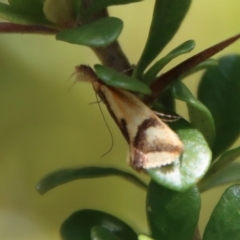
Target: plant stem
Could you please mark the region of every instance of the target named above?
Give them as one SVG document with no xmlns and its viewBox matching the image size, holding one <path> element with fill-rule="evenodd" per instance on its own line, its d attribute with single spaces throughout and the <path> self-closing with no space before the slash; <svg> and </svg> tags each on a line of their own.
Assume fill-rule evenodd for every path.
<svg viewBox="0 0 240 240">
<path fill-rule="evenodd" d="M 130 63 L 129 63 L 118 42 L 116 40 L 115 42 L 111 44 L 104 48 L 92 48 L 92 49 L 99 59 L 103 65 L 107 66 L 119 72 L 124 72 L 125 70 L 130 68 Z"/>
<path fill-rule="evenodd" d="M 124 72 L 125 70 L 130 68 L 130 64 L 127 58 L 122 50 L 120 45 L 119 45 L 118 41 L 116 41 L 106 47 L 102 48 L 92 48 L 92 49 L 99 59 L 103 65 L 107 66 L 119 72 Z M 109 15 L 107 9 L 103 9 L 98 12 L 92 15 L 90 18 L 84 19 L 84 23 L 83 21 L 82 24 L 87 24 L 98 20 L 102 18 L 109 17 Z M 93 0 L 83 0 L 83 4 L 87 9 Z"/>
<path fill-rule="evenodd" d="M 56 34 L 59 30 L 52 28 L 44 26 L 38 25 L 26 25 L 11 23 L 7 22 L 4 22 L 0 23 L 0 32 L 9 33 L 28 33 L 45 34 Z"/>
</svg>

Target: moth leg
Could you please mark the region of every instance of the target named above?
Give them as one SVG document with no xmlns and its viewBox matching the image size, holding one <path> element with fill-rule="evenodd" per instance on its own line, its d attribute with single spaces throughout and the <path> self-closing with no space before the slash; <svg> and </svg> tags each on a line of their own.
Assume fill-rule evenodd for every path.
<svg viewBox="0 0 240 240">
<path fill-rule="evenodd" d="M 163 122 L 173 122 L 178 121 L 181 117 L 182 116 L 176 115 L 174 115 L 162 113 L 155 111 L 153 111 L 156 115 L 160 117 Z"/>
<path fill-rule="evenodd" d="M 101 98 L 100 100 L 94 101 L 95 102 L 90 102 L 89 105 L 98 104 L 102 102 Z"/>
</svg>

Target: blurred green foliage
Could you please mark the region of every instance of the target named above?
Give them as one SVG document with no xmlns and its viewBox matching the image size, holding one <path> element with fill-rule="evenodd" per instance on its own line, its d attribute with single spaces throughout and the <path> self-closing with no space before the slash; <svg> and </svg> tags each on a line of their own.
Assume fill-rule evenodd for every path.
<svg viewBox="0 0 240 240">
<path fill-rule="evenodd" d="M 31 231 L 38 232 L 39 239 L 54 239 L 53 235 L 44 236 L 44 231 L 52 232 L 52 228 L 57 228 L 69 214 L 80 208 L 97 208 L 114 214 L 125 220 L 139 232 L 147 231 L 143 207 L 145 193 L 114 178 L 107 180 L 89 180 L 59 188 L 42 198 L 32 192 L 34 185 L 43 175 L 58 168 L 80 165 L 89 165 L 93 164 L 104 165 L 114 165 L 118 168 L 127 168 L 124 161 L 119 162 L 115 159 L 124 159 L 126 146 L 120 139 L 115 142 L 115 158 L 112 154 L 104 159 L 96 160 L 108 146 L 109 139 L 94 106 L 88 106 L 87 103 L 94 101 L 94 95 L 85 91 L 85 86 L 79 86 L 67 91 L 71 84 L 63 82 L 71 73 L 72 67 L 80 62 L 97 62 L 89 59 L 88 52 L 83 56 L 79 57 L 78 48 L 64 45 L 46 39 L 26 36 L 20 37 L 14 35 L 9 37 L 1 36 L 0 43 L 1 73 L 0 107 L 2 115 L 0 120 L 1 140 L 0 152 L 1 160 L 1 215 L 8 229 L 16 229 L 0 233 L 7 239 L 12 239 L 16 236 L 25 239 L 32 239 Z M 67 12 L 63 15 L 65 19 L 58 17 L 58 11 L 49 15 L 51 8 L 45 8 L 45 16 L 50 16 L 47 21 L 43 16 L 42 3 L 38 2 L 33 12 L 31 4 L 28 0 L 19 2 L 11 0 L 10 7 L 0 4 L 0 16 L 14 23 L 27 24 L 39 24 L 58 30 L 74 24 L 80 15 Z M 240 195 L 233 193 L 239 186 L 234 186 L 225 193 L 213 213 L 203 238 L 208 239 L 215 233 L 212 218 L 221 219 L 222 215 L 230 211 L 224 209 L 223 199 L 228 199 L 233 210 L 236 205 L 236 198 Z M 214 171 L 210 170 L 199 186 L 203 189 L 218 185 Z M 121 239 L 99 227 L 91 230 L 91 238 L 111 235 L 115 239 Z M 229 114 L 224 114 L 226 122 L 217 128 L 217 136 L 224 133 L 220 127 L 228 125 L 233 129 L 239 128 L 238 119 L 230 117 L 238 122 L 231 124 L 227 123 Z M 155 58 L 175 32 L 183 17 L 177 15 L 178 22 L 173 29 L 167 39 L 154 54 Z M 213 71 L 216 77 L 222 69 L 229 69 L 229 64 L 219 69 L 217 65 L 209 69 L 203 78 L 202 84 Z M 237 72 L 230 65 L 231 73 L 227 72 L 234 84 L 238 84 Z M 224 92 L 220 95 L 234 97 L 238 87 L 233 87 L 229 93 Z M 139 64 L 135 73 L 141 79 L 144 67 Z M 211 95 L 211 90 L 208 86 L 199 88 L 202 93 Z M 183 16 L 188 9 L 189 1 L 182 1 Z M 204 102 L 212 113 L 218 108 L 210 108 L 207 103 L 212 101 L 212 97 Z M 114 136 L 118 134 L 114 125 L 108 117 Z M 224 157 L 225 162 L 231 162 L 232 155 L 227 153 Z M 163 6 L 164 1 L 158 0 L 155 10 Z M 240 133 L 236 133 L 229 141 L 225 150 Z M 74 55 L 74 60 L 68 61 L 64 60 L 67 55 Z M 218 172 L 219 176 L 228 178 L 229 173 Z M 94 5 L 89 11 L 93 13 L 100 6 Z M 111 5 L 111 0 L 106 0 L 102 7 Z M 32 230 L 26 231 L 21 235 L 21 229 L 27 229 L 30 225 Z M 238 56 L 230 56 L 225 58 L 232 58 L 237 63 Z M 224 226 L 222 237 L 227 231 L 228 225 Z M 235 150 L 234 160 L 237 159 L 239 151 Z M 67 46 L 62 52 L 58 51 L 61 46 Z M 193 98 L 189 95 L 187 103 L 190 104 Z M 201 114 L 200 102 L 194 102 L 198 106 Z M 119 3 L 127 3 L 136 1 L 119 1 Z M 222 86 L 215 88 L 219 94 Z M 234 18 L 232 11 L 228 21 Z M 154 44 L 150 41 L 150 46 L 154 51 Z M 218 149 L 214 150 L 216 157 L 219 153 Z M 218 148 L 219 144 L 215 142 L 214 149 Z M 224 8 L 224 14 L 228 14 L 228 9 Z M 234 113 L 240 109 L 237 104 Z M 199 115 L 194 112 L 192 119 Z M 193 17 L 194 21 L 197 25 L 197 17 Z M 213 134 L 211 134 L 209 142 L 212 142 Z M 225 2 L 218 5 L 226 7 Z M 166 199 L 170 198 L 172 194 L 166 195 Z M 238 221 L 237 215 L 232 221 Z M 222 105 L 217 105 L 222 112 Z M 156 232 L 153 225 L 152 233 Z M 161 230 L 156 236 L 162 235 Z M 237 236 L 235 231 L 232 239 Z M 48 81 L 53 78 L 57 81 Z M 55 20 L 51 23 L 53 15 Z M 216 183 L 211 185 L 213 179 Z M 10 211 L 15 211 L 11 216 Z M 36 211 L 36 217 L 32 217 Z M 89 118 L 92 124 L 89 125 Z M 233 180 L 238 181 L 238 177 Z M 32 218 L 32 222 L 27 221 Z M 166 232 L 166 236 L 171 236 Z M 23 44 L 25 39 L 25 48 Z M 196 120 L 191 122 L 195 124 Z"/>
</svg>

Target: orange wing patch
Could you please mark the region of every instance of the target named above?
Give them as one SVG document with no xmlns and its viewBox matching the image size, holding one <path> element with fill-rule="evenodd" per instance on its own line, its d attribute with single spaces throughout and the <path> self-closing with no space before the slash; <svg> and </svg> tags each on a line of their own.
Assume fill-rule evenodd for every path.
<svg viewBox="0 0 240 240">
<path fill-rule="evenodd" d="M 121 131 L 129 145 L 130 149 L 130 158 L 129 162 L 132 167 L 137 170 L 145 169 L 156 168 L 173 163 L 181 154 L 183 150 L 183 145 L 176 134 L 162 121 L 157 116 L 153 111 L 134 95 L 128 91 L 108 86 L 101 82 L 91 68 L 83 65 L 81 65 L 76 67 L 77 80 L 86 80 L 91 82 L 95 91 L 107 107 L 109 112 Z"/>
</svg>

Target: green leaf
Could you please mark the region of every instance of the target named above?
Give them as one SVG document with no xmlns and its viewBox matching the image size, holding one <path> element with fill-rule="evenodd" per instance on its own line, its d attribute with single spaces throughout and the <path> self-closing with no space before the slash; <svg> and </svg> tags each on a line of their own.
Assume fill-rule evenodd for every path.
<svg viewBox="0 0 240 240">
<path fill-rule="evenodd" d="M 203 240 L 239 240 L 240 232 L 240 210 L 239 212 L 240 206 L 240 185 L 235 185 L 230 187 L 225 191 L 220 200 L 214 209 L 207 225 L 203 236 Z"/>
<path fill-rule="evenodd" d="M 186 191 L 181 193 L 170 190 L 159 185 L 153 181 L 150 181 L 147 197 L 147 212 L 148 220 L 152 235 L 152 239 L 175 240 L 192 240 L 193 235 L 197 226 L 200 211 L 201 201 L 200 196 L 196 187 L 191 188 Z"/>
<path fill-rule="evenodd" d="M 2 3 L 0 3 L 0 18 L 4 19 L 12 23 L 23 24 L 31 24 L 51 26 L 54 27 L 54 25 L 47 20 L 41 17 L 28 15 L 22 13 L 16 10 L 10 6 L 6 4 Z"/>
<path fill-rule="evenodd" d="M 88 17 L 104 8 L 115 5 L 129 4 L 132 3 L 141 1 L 143 0 L 100 0 L 92 0 L 88 3 L 87 7 L 82 9 L 82 14 L 81 14 L 84 18 L 87 17 Z"/>
<path fill-rule="evenodd" d="M 143 81 L 149 85 L 154 81 L 154 79 L 161 70 L 172 60 L 182 54 L 184 54 L 190 52 L 195 46 L 195 41 L 193 40 L 188 40 L 180 45 L 158 61 L 147 71 L 143 78 Z"/>
<path fill-rule="evenodd" d="M 224 167 L 229 164 L 235 160 L 240 157 L 240 147 L 237 148 L 233 149 L 232 149 L 228 151 L 227 151 L 221 155 L 219 159 L 214 162 L 211 168 L 214 171 L 216 171 Z"/>
<path fill-rule="evenodd" d="M 56 39 L 59 40 L 71 43 L 88 46 L 91 47 L 105 47 L 113 42 L 117 39 L 121 32 L 123 28 L 123 23 L 120 19 L 113 17 L 107 17 L 98 20 L 94 22 L 78 27 L 73 28 L 61 31 L 56 35 Z"/>
<path fill-rule="evenodd" d="M 142 76 L 143 73 L 146 68 L 157 56 L 167 44 L 173 37 L 177 31 L 189 8 L 191 0 L 171 0 L 173 1 L 165 0 L 156 0 L 153 15 L 153 17 L 147 41 L 143 52 L 138 63 L 134 72 L 134 76 L 138 78 Z"/>
<path fill-rule="evenodd" d="M 220 170 L 214 174 L 208 174 L 200 181 L 198 185 L 200 193 L 201 192 L 203 192 L 215 187 L 220 186 L 226 184 L 239 182 L 240 180 L 240 163 L 232 163 Z"/>
<path fill-rule="evenodd" d="M 184 151 L 182 155 L 173 165 L 166 166 L 159 168 L 146 170 L 154 181 L 170 189 L 179 191 L 183 191 L 194 185 L 203 177 L 207 170 L 210 164 L 211 160 L 211 152 L 206 141 L 203 136 L 198 130 L 194 128 L 186 121 L 183 119 L 179 120 L 168 125 L 178 134 L 184 145 Z"/>
<path fill-rule="evenodd" d="M 60 232 L 62 240 L 77 240 L 81 239 L 86 240 L 91 240 L 91 231 L 94 226 L 100 226 L 106 229 L 116 236 L 120 239 L 125 240 L 137 240 L 137 235 L 132 228 L 125 223 L 121 220 L 107 213 L 101 211 L 86 209 L 85 210 L 81 210 L 74 213 L 68 218 L 64 221 L 61 227 Z"/>
<path fill-rule="evenodd" d="M 209 109 L 212 114 L 215 123 L 216 133 L 215 141 L 212 149 L 214 158 L 215 158 L 228 149 L 234 142 L 238 138 L 240 131 L 240 99 L 239 95 L 240 83 L 240 70 L 239 72 L 240 64 L 240 55 L 230 55 L 222 57 L 219 61 L 219 65 L 214 67 L 209 68 L 204 75 L 201 81 L 199 86 L 198 93 L 199 98 L 203 103 Z"/>
<path fill-rule="evenodd" d="M 117 235 L 112 234 L 109 230 L 103 227 L 99 226 L 96 226 L 91 229 L 91 240 L 119 240 L 121 239 L 115 236 Z"/>
<path fill-rule="evenodd" d="M 215 136 L 215 128 L 213 118 L 210 111 L 199 101 L 195 98 L 183 82 L 179 81 L 175 81 L 172 85 L 172 88 L 173 94 L 175 98 L 180 100 L 186 102 L 188 109 L 189 116 L 191 124 L 199 130 L 204 136 L 210 147 L 213 144 Z"/>
<path fill-rule="evenodd" d="M 147 185 L 133 175 L 124 171 L 114 168 L 91 167 L 82 167 L 80 168 L 72 168 L 59 170 L 51 173 L 46 176 L 38 183 L 37 187 L 37 191 L 41 194 L 43 194 L 52 189 L 60 185 L 76 180 L 81 179 L 94 178 L 101 177 L 114 176 L 118 176 L 123 178 L 133 183 L 139 187 L 146 189 Z"/>
<path fill-rule="evenodd" d="M 43 9 L 43 1 L 41 0 L 8 0 L 9 4 L 12 8 L 20 13 L 27 15 L 38 16 L 42 17 L 44 16 Z"/>
<path fill-rule="evenodd" d="M 74 18 L 73 0 L 45 0 L 44 2 L 44 6 L 43 10 L 47 19 L 54 23 L 55 23 L 60 26 L 66 27 L 75 26 L 76 24 L 76 22 Z"/>
<path fill-rule="evenodd" d="M 127 75 L 117 72 L 112 69 L 104 66 L 97 64 L 93 66 L 95 67 L 94 68 L 98 77 L 105 83 L 110 86 L 116 87 L 117 88 L 121 88 L 126 90 L 131 91 L 137 92 L 145 94 L 151 94 L 151 91 L 148 85 L 147 85 L 135 78 L 127 76 Z"/>
</svg>

